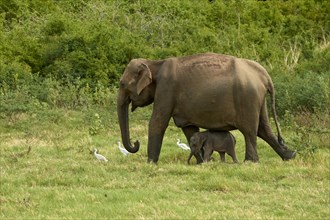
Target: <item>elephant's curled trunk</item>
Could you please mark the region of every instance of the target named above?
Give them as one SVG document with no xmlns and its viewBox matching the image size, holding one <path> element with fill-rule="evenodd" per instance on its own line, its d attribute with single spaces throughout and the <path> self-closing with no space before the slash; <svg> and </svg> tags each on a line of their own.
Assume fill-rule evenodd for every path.
<svg viewBox="0 0 330 220">
<path fill-rule="evenodd" d="M 129 124 L 128 119 L 129 121 L 128 114 L 128 110 L 129 104 L 130 102 L 128 97 L 122 92 L 120 92 L 118 96 L 117 103 L 117 111 L 121 133 L 122 140 L 123 144 L 127 151 L 131 153 L 136 153 L 139 149 L 140 145 L 139 141 L 134 142 L 134 148 L 132 145 L 130 141 Z"/>
<path fill-rule="evenodd" d="M 195 155 L 195 156 L 197 160 L 197 164 L 199 164 L 203 162 L 204 162 L 203 155 L 203 154 L 200 150 L 198 153 L 191 151 L 188 158 L 187 163 L 190 164 L 190 161 L 193 155 Z"/>
<path fill-rule="evenodd" d="M 190 154 L 188 158 L 187 163 L 190 164 L 190 161 L 192 157 L 194 154 L 193 152 L 190 152 Z"/>
</svg>

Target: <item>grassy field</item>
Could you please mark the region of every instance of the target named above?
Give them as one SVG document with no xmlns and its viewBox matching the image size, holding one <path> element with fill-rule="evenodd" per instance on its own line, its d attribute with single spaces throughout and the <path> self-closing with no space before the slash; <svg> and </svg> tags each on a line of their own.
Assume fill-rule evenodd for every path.
<svg viewBox="0 0 330 220">
<path fill-rule="evenodd" d="M 166 133 L 158 165 L 148 164 L 146 154 L 147 128 L 150 109 L 139 109 L 131 115 L 131 131 L 132 141 L 139 139 L 142 145 L 138 153 L 124 157 L 119 151 L 116 144 L 120 137 L 114 105 L 107 110 L 92 108 L 79 111 L 46 108 L 26 113 L 2 114 L 0 120 L 0 160 L 1 166 L 0 219 L 100 219 L 104 218 L 123 219 L 328 219 L 330 215 L 330 157 L 329 134 L 316 135 L 316 133 L 309 134 L 307 138 L 299 136 L 293 127 L 281 127 L 287 141 L 295 144 L 300 150 L 295 160 L 283 162 L 269 146 L 259 139 L 258 144 L 260 163 L 243 163 L 245 150 L 243 138 L 239 132 L 233 132 L 237 140 L 236 148 L 239 164 L 231 164 L 231 158 L 227 156 L 227 163 L 220 163 L 217 155 L 213 155 L 216 160 L 200 166 L 187 165 L 186 161 L 189 153 L 176 146 L 176 139 L 185 140 L 182 132 L 171 123 Z M 108 163 L 103 163 L 96 160 L 89 150 L 96 146 L 101 153 L 109 159 Z M 303 146 L 297 146 L 297 138 L 304 139 L 308 142 L 309 150 L 304 150 Z"/>
</svg>

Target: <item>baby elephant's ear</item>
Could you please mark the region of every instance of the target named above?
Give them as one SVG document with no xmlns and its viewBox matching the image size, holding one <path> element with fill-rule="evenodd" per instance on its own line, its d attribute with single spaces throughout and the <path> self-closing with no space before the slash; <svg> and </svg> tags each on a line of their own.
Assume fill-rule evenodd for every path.
<svg viewBox="0 0 330 220">
<path fill-rule="evenodd" d="M 198 136 L 198 145 L 200 149 L 205 145 L 207 138 L 206 134 L 204 133 L 200 133 Z"/>
<path fill-rule="evenodd" d="M 141 63 L 140 67 L 139 78 L 137 84 L 137 94 L 139 95 L 145 87 L 149 85 L 152 81 L 152 76 L 151 72 L 149 68 L 145 63 Z"/>
</svg>

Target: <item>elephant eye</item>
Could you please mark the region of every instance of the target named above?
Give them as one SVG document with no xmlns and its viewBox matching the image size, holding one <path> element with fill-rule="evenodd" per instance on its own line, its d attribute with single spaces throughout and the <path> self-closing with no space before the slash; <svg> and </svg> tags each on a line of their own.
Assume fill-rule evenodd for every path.
<svg viewBox="0 0 330 220">
<path fill-rule="evenodd" d="M 129 85 L 135 84 L 134 83 L 136 80 L 134 78 L 132 79 L 128 82 L 128 86 Z"/>
</svg>

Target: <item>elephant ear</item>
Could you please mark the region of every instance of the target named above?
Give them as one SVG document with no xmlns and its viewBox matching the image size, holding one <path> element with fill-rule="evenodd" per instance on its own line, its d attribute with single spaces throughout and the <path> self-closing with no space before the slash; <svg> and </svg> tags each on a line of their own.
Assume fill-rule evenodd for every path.
<svg viewBox="0 0 330 220">
<path fill-rule="evenodd" d="M 205 133 L 201 133 L 203 134 L 200 134 L 199 139 L 199 143 L 200 149 L 203 148 L 207 140 L 207 135 Z"/>
<path fill-rule="evenodd" d="M 149 85 L 152 81 L 152 75 L 150 70 L 148 66 L 144 63 L 143 62 L 140 66 L 139 77 L 137 84 L 137 94 L 139 95 L 145 87 Z"/>
</svg>

